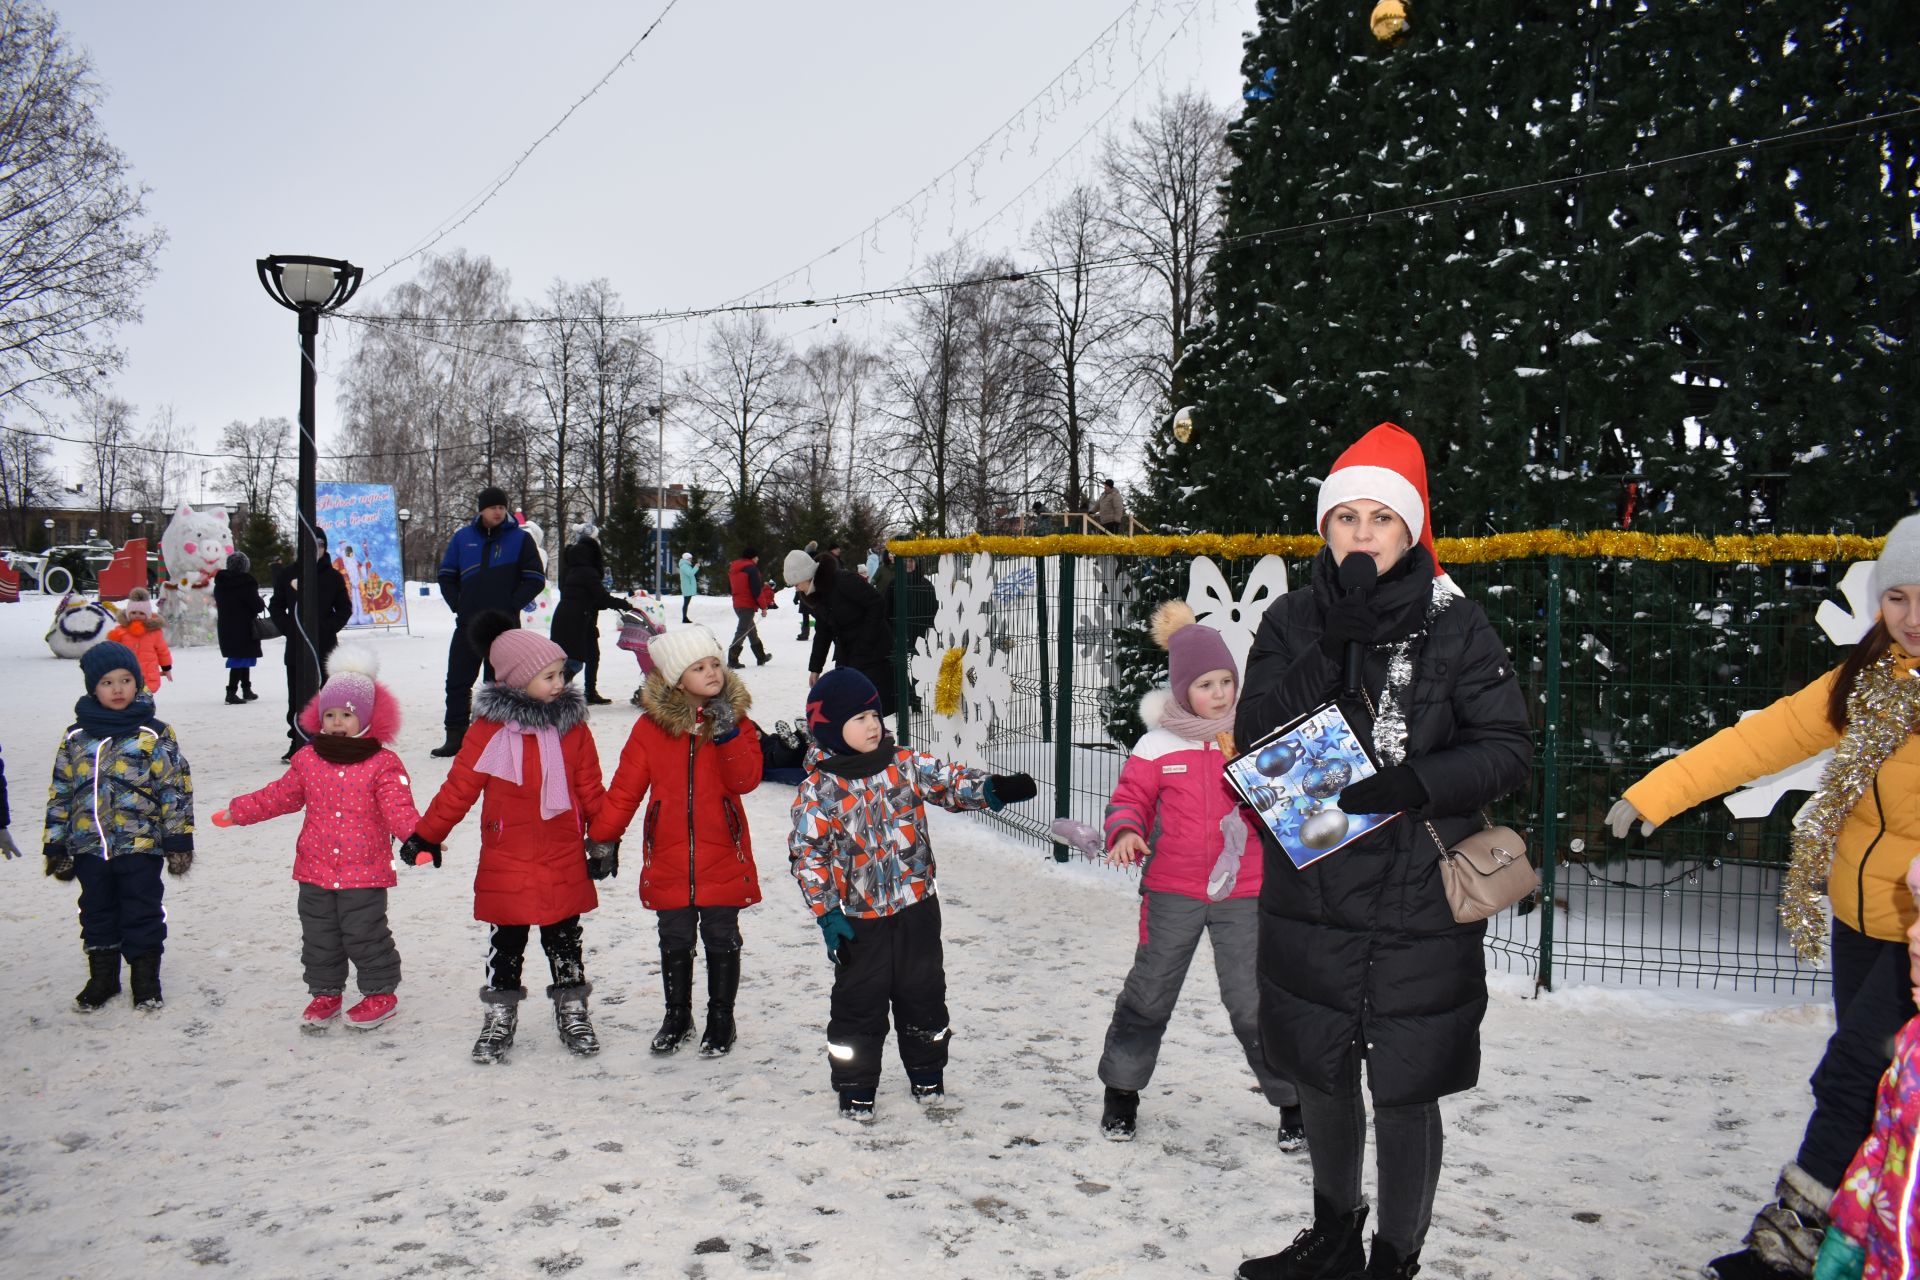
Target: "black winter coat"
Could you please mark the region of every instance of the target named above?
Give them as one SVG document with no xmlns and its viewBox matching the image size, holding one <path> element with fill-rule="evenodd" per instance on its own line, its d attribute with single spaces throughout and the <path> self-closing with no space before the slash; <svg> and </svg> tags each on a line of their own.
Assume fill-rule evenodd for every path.
<svg viewBox="0 0 1920 1280">
<path fill-rule="evenodd" d="M 881 697 L 883 715 L 895 710 L 896 692 L 893 671 L 893 629 L 887 603 L 865 579 L 840 569 L 833 557 L 823 557 L 816 571 L 813 590 L 807 598 L 807 609 L 818 621 L 809 662 L 809 672 L 823 672 L 830 649 L 838 667 L 853 667 L 873 681 Z"/>
<path fill-rule="evenodd" d="M 254 618 L 267 607 L 261 598 L 258 581 L 248 572 L 223 568 L 215 573 L 212 594 L 216 613 L 218 646 L 224 658 L 261 658 L 261 644 L 255 633 Z"/>
<path fill-rule="evenodd" d="M 570 659 L 585 662 L 597 654 L 599 637 L 597 613 L 603 609 L 623 609 L 627 601 L 608 592 L 604 588 L 604 555 L 599 543 L 592 539 L 580 539 L 561 552 L 560 601 L 555 609 L 550 631 L 551 639 L 562 648 Z"/>
<path fill-rule="evenodd" d="M 1509 656 L 1477 603 L 1455 597 L 1425 631 L 1433 584 L 1431 559 L 1417 545 L 1372 593 L 1379 624 L 1364 659 L 1364 686 L 1378 707 L 1390 652 L 1399 639 L 1416 634 L 1414 669 L 1407 701 L 1407 761 L 1431 797 L 1424 814 L 1409 813 L 1300 870 L 1266 834 L 1259 939 L 1260 1036 L 1270 1065 L 1300 1083 L 1331 1092 L 1352 1076 L 1355 1052 L 1366 1059 L 1369 1087 L 1377 1106 L 1424 1102 L 1474 1086 L 1480 1069 L 1479 1029 L 1485 1010 L 1484 923 L 1457 925 L 1446 900 L 1427 818 L 1449 845 L 1479 828 L 1479 809 L 1527 783 L 1532 752 L 1526 705 Z M 1338 575 L 1330 550 L 1321 551 L 1308 589 L 1285 594 L 1268 609 L 1252 645 L 1234 735 L 1243 747 L 1334 697 L 1342 680 L 1341 663 L 1323 653 L 1319 643 Z M 1341 705 L 1358 732 L 1370 736 L 1373 723 L 1366 707 Z"/>
<path fill-rule="evenodd" d="M 324 554 L 316 562 L 314 577 L 319 585 L 320 634 L 317 649 L 323 662 L 336 646 L 339 634 L 353 615 L 347 582 Z M 282 660 L 291 665 L 296 654 L 300 634 L 296 621 L 299 605 L 299 593 L 292 583 L 298 572 L 295 565 L 283 565 L 274 575 L 272 595 L 268 611 L 275 625 L 287 640 Z"/>
</svg>

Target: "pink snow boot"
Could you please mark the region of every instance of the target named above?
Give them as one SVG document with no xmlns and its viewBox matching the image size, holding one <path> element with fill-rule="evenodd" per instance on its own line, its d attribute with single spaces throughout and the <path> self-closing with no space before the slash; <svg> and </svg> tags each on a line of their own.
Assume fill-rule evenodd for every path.
<svg viewBox="0 0 1920 1280">
<path fill-rule="evenodd" d="M 333 1023 L 341 1012 L 343 1001 L 339 994 L 322 994 L 314 996 L 304 1011 L 301 1018 L 303 1029 L 314 1031 L 322 1030 Z"/>
<path fill-rule="evenodd" d="M 378 1025 L 392 1018 L 397 1010 L 397 996 L 389 993 L 367 995 L 346 1013 L 347 1025 L 359 1029 L 367 1029 Z"/>
</svg>

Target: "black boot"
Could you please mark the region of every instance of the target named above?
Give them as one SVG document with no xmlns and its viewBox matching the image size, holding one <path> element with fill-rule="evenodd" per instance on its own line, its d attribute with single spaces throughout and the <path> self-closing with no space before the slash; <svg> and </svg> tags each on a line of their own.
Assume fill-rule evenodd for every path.
<svg viewBox="0 0 1920 1280">
<path fill-rule="evenodd" d="M 1827 1212 L 1835 1193 L 1792 1161 L 1783 1167 L 1773 1200 L 1758 1213 L 1744 1241 L 1746 1249 L 1714 1259 L 1706 1270 L 1721 1280 L 1783 1280 L 1811 1275 L 1828 1225 Z"/>
<path fill-rule="evenodd" d="M 135 1007 L 140 1010 L 153 1011 L 164 1007 L 160 976 L 161 954 L 155 954 L 129 958 L 131 996 Z"/>
<path fill-rule="evenodd" d="M 654 1054 L 672 1054 L 693 1037 L 693 1023 L 691 1015 L 691 988 L 693 968 L 693 953 L 692 949 L 672 950 L 663 947 L 661 952 L 663 983 L 665 995 L 665 1016 L 660 1029 L 649 1046 Z"/>
<path fill-rule="evenodd" d="M 702 1057 L 719 1057 L 729 1053 L 736 1039 L 734 1010 L 741 970 L 741 950 L 717 952 L 709 949 L 707 953 L 708 999 L 706 1024 L 701 1037 L 699 1052 Z"/>
<path fill-rule="evenodd" d="M 1131 1142 L 1135 1136 L 1139 1095 L 1137 1091 L 1107 1087 L 1105 1091 L 1101 1129 L 1103 1135 L 1112 1142 Z"/>
<path fill-rule="evenodd" d="M 1743 1249 L 1712 1260 L 1705 1269 L 1705 1274 L 1720 1280 L 1806 1280 L 1799 1272 L 1773 1266 L 1750 1249 Z"/>
<path fill-rule="evenodd" d="M 104 1006 L 122 991 L 120 976 L 121 953 L 116 949 L 88 951 L 89 978 L 84 990 L 75 997 L 75 1010 L 85 1013 L 96 1011 Z"/>
<path fill-rule="evenodd" d="M 526 993 L 523 987 L 504 989 L 488 987 L 481 990 L 480 997 L 483 1002 L 483 1028 L 472 1049 L 471 1059 L 478 1064 L 489 1065 L 504 1062 L 516 1035 L 518 1004 Z"/>
<path fill-rule="evenodd" d="M 1336 1214 L 1322 1197 L 1316 1193 L 1314 1224 L 1298 1233 L 1293 1243 L 1278 1254 L 1245 1260 L 1235 1273 L 1238 1280 L 1344 1280 L 1368 1274 L 1362 1233 L 1369 1208 L 1363 1205 L 1346 1214 Z"/>
<path fill-rule="evenodd" d="M 1302 1112 L 1298 1105 L 1280 1108 L 1280 1121 L 1277 1134 L 1278 1149 L 1284 1153 L 1294 1153 L 1305 1149 L 1307 1143 Z"/>
<path fill-rule="evenodd" d="M 430 755 L 441 758 L 453 757 L 459 752 L 464 736 L 464 730 L 457 731 L 449 727 L 443 744 L 431 750 Z"/>
<path fill-rule="evenodd" d="M 1372 1249 L 1367 1270 L 1364 1274 L 1367 1280 L 1409 1280 L 1420 1272 L 1418 1249 L 1403 1256 L 1394 1246 L 1375 1235 L 1372 1240 Z"/>
<path fill-rule="evenodd" d="M 240 670 L 230 668 L 225 699 L 225 703 L 236 705 L 244 701 L 238 691 L 240 680 Z"/>
<path fill-rule="evenodd" d="M 242 699 L 246 702 L 258 700 L 258 696 L 254 691 L 251 684 L 251 674 L 249 669 L 242 669 L 240 682 Z"/>
<path fill-rule="evenodd" d="M 548 987 L 547 994 L 554 1004 L 557 1029 L 563 1042 L 570 1052 L 582 1057 L 596 1055 L 601 1047 L 589 1017 L 587 999 L 592 990 L 591 984 L 583 982 L 575 985 L 553 985 Z"/>
</svg>

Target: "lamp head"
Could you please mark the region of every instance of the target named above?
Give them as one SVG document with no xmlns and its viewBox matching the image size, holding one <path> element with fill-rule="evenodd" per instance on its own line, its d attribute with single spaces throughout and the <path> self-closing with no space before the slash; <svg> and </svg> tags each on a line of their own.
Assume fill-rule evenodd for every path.
<svg viewBox="0 0 1920 1280">
<path fill-rule="evenodd" d="M 280 304 L 297 312 L 326 313 L 337 309 L 351 298 L 361 283 L 363 270 L 346 261 L 302 255 L 273 255 L 257 260 L 256 267 L 263 288 Z"/>
</svg>

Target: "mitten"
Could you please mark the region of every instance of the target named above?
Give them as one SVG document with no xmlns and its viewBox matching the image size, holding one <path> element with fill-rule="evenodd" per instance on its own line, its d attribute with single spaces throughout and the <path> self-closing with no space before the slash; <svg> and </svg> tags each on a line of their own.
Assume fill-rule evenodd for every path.
<svg viewBox="0 0 1920 1280">
<path fill-rule="evenodd" d="M 431 855 L 431 865 L 437 869 L 442 866 L 442 846 L 436 843 L 426 841 L 414 832 L 402 844 L 399 855 L 402 862 L 411 866 L 425 866 L 427 855 Z"/>
<path fill-rule="evenodd" d="M 588 840 L 586 849 L 590 879 L 597 881 L 617 877 L 618 866 L 619 841 L 594 841 Z"/>
<path fill-rule="evenodd" d="M 1098 858 L 1106 852 L 1106 840 L 1103 832 L 1089 824 L 1071 818 L 1056 818 L 1049 823 L 1049 830 L 1053 838 L 1087 858 Z"/>
<path fill-rule="evenodd" d="M 1836 1228 L 1829 1226 L 1825 1231 L 1811 1280 L 1860 1280 L 1864 1272 L 1865 1254 L 1864 1247 Z"/>
<path fill-rule="evenodd" d="M 21 856 L 18 847 L 9 831 L 0 827 L 0 855 L 9 860 Z"/>
<path fill-rule="evenodd" d="M 63 882 L 73 881 L 75 875 L 75 864 L 72 856 L 63 852 L 47 852 L 45 856 L 45 874 Z"/>
<path fill-rule="evenodd" d="M 1377 614 L 1370 600 L 1362 594 L 1340 596 L 1328 608 L 1324 617 L 1320 646 L 1326 656 L 1337 663 L 1343 661 L 1346 647 L 1351 642 L 1370 644 L 1378 626 Z"/>
<path fill-rule="evenodd" d="M 211 821 L 216 827 L 227 828 L 235 825 L 228 809 L 221 809 L 215 811 L 211 816 Z"/>
<path fill-rule="evenodd" d="M 1022 802 L 1034 798 L 1037 794 L 1037 785 L 1030 775 L 1021 773 L 1012 775 L 991 775 L 986 782 L 986 795 L 990 809 L 997 811 L 1010 803 Z"/>
<path fill-rule="evenodd" d="M 163 666 L 161 669 L 163 679 L 168 680 L 172 679 L 170 666 Z"/>
<path fill-rule="evenodd" d="M 1353 783 L 1338 793 L 1338 808 L 1349 814 L 1389 814 L 1422 808 L 1429 799 L 1425 786 L 1414 771 L 1406 765 L 1394 765 Z"/>
<path fill-rule="evenodd" d="M 194 855 L 191 850 L 178 850 L 165 853 L 167 872 L 176 877 L 187 874 L 193 863 Z"/>
<path fill-rule="evenodd" d="M 712 739 L 716 744 L 730 740 L 738 731 L 738 720 L 731 702 L 724 691 L 706 701 L 702 706 L 701 717 L 710 730 Z"/>
<path fill-rule="evenodd" d="M 835 907 L 818 917 L 816 921 L 821 930 L 831 961 L 836 964 L 841 963 L 844 950 L 854 939 L 854 931 L 839 907 Z"/>
</svg>

